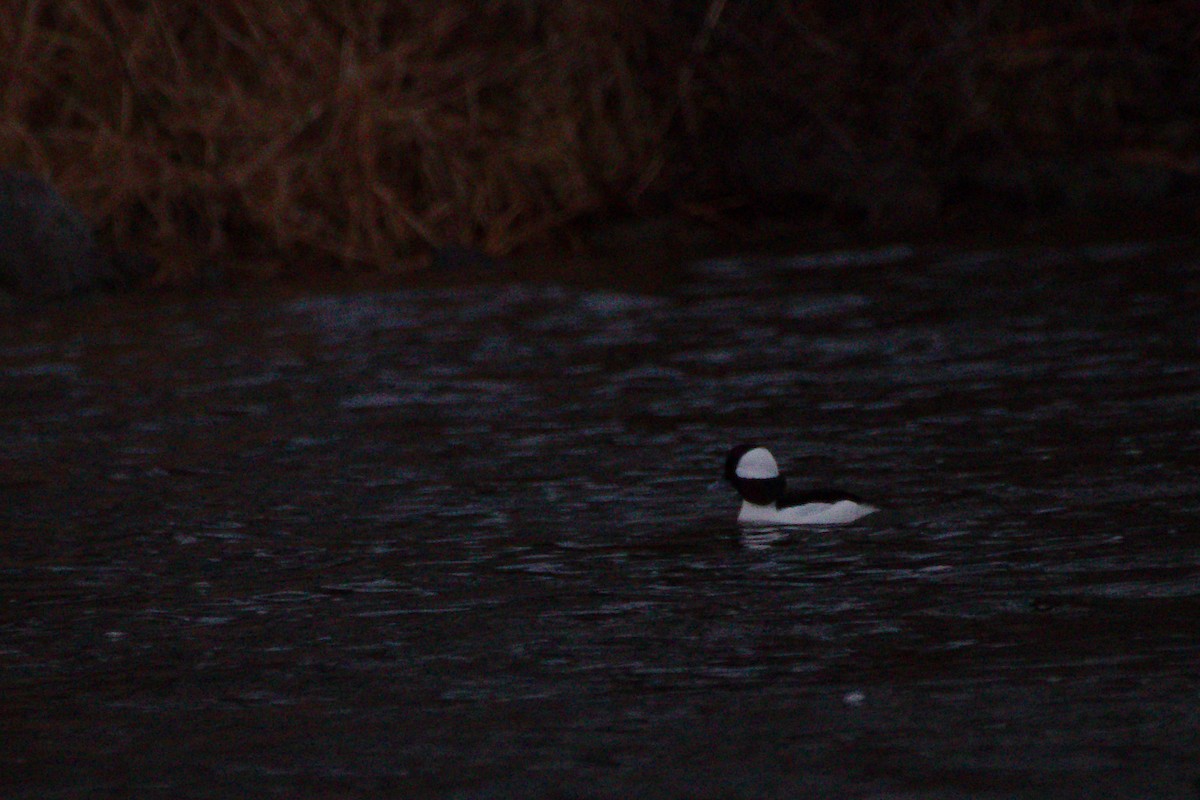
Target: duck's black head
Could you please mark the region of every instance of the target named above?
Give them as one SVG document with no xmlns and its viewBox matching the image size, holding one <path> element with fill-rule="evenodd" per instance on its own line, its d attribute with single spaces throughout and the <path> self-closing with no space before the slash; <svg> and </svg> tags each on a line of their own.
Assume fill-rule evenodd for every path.
<svg viewBox="0 0 1200 800">
<path fill-rule="evenodd" d="M 780 474 L 774 458 L 765 448 L 747 444 L 742 444 L 730 450 L 725 460 L 724 476 L 734 487 L 742 498 L 748 502 L 758 505 L 766 505 L 775 501 L 783 494 L 786 484 L 785 478 Z"/>
</svg>

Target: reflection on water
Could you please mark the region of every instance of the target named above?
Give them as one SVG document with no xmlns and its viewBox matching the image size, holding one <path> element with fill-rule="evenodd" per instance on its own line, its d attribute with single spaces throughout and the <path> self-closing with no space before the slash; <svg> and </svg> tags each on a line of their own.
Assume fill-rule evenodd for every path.
<svg viewBox="0 0 1200 800">
<path fill-rule="evenodd" d="M 1200 275 L 1194 253 L 1178 247 L 925 254 L 902 248 L 766 261 L 728 260 L 694 264 L 675 288 L 655 295 L 531 284 L 269 299 L 162 300 L 15 312 L 0 333 L 0 523 L 5 533 L 0 651 L 0 765 L 13 797 L 199 796 L 938 797 L 1190 796 L 1199 771 L 1200 453 Z M 727 447 L 738 440 L 769 444 L 798 482 L 842 484 L 889 509 L 844 529 L 738 532 L 733 493 L 712 487 Z"/>
</svg>

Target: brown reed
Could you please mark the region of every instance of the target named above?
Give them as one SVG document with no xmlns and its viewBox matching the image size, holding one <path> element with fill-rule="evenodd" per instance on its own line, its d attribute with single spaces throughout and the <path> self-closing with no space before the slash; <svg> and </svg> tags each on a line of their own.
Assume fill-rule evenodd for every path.
<svg viewBox="0 0 1200 800">
<path fill-rule="evenodd" d="M 403 0 L 15 0 L 0 5 L 0 163 L 46 175 L 117 245 L 152 252 L 163 264 L 160 282 L 184 281 L 215 259 L 284 272 L 319 265 L 401 270 L 415 266 L 431 248 L 461 244 L 503 255 L 580 220 L 619 210 L 728 205 L 755 191 L 818 192 L 831 204 L 866 204 L 873 220 L 913 201 L 913 187 L 929 189 L 931 214 L 944 210 L 947 187 L 985 161 L 1019 172 L 1039 153 L 1085 148 L 1154 154 L 1186 165 L 1198 150 L 1200 6 L 1194 2 L 1141 3 L 1095 0 L 888 3 L 779 0 L 732 4 L 719 0 Z M 739 151 L 753 150 L 776 185 L 756 186 Z"/>
<path fill-rule="evenodd" d="M 259 256 L 389 267 L 433 246 L 461 243 L 504 254 L 556 225 L 603 208 L 630 185 L 661 149 L 659 110 L 641 80 L 654 29 L 645 13 L 611 2 L 532 3 L 513 0 L 478 2 L 356 0 L 280 3 L 269 0 L 71 0 L 53 4 L 33 1 L 0 5 L 0 160 L 47 175 L 118 242 L 151 243 L 175 279 L 197 266 L 181 254 Z"/>
</svg>

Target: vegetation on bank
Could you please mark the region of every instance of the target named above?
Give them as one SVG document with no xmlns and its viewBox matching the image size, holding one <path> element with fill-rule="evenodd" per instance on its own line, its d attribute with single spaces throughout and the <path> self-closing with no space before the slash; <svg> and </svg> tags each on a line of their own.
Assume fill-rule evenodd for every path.
<svg viewBox="0 0 1200 800">
<path fill-rule="evenodd" d="M 0 6 L 0 165 L 44 175 L 95 223 L 103 241 L 158 257 L 160 282 L 188 281 L 214 260 L 300 269 L 316 265 L 395 270 L 419 266 L 434 249 L 469 247 L 500 256 L 607 215 L 684 213 L 718 225 L 772 208 L 872 225 L 917 225 L 943 216 L 974 197 L 1001 198 L 1020 208 L 1165 193 L 1193 181 L 1200 165 L 1200 6 L 1194 2 L 972 0 L 964 3 L 804 0 L 404 0 L 176 0 L 70 0 L 58 4 L 27 0 Z"/>
</svg>

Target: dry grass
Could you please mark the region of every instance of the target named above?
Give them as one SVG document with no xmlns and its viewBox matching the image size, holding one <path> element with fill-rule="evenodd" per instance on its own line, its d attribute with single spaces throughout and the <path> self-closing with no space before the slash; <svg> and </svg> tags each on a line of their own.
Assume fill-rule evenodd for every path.
<svg viewBox="0 0 1200 800">
<path fill-rule="evenodd" d="M 433 247 L 463 244 L 501 255 L 587 216 L 645 205 L 714 201 L 745 191 L 747 165 L 729 153 L 747 145 L 801 192 L 822 185 L 831 202 L 883 202 L 884 186 L 928 185 L 935 212 L 968 163 L 995 160 L 1019 171 L 1035 154 L 1068 148 L 1108 148 L 1186 163 L 1200 151 L 1200 4 L 1060 1 L 1038 5 L 1011 0 L 902 4 L 768 0 L 756 3 L 596 0 L 295 0 L 14 0 L 0 5 L 0 163 L 45 174 L 119 245 L 153 252 L 164 265 L 159 281 L 184 280 L 210 260 L 404 269 Z M 780 166 L 760 141 L 783 142 L 796 163 Z"/>
<path fill-rule="evenodd" d="M 610 2 L 531 3 L 356 0 L 280 3 L 269 0 L 70 0 L 54 3 L 33 1 L 0 7 L 0 160 L 48 175 L 117 241 L 151 243 L 168 268 L 167 280 L 197 266 L 179 253 L 261 255 L 387 267 L 436 245 L 467 244 L 502 254 L 570 219 L 601 209 L 631 186 L 661 151 L 654 102 L 639 80 L 653 27 Z"/>
</svg>

